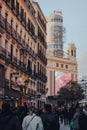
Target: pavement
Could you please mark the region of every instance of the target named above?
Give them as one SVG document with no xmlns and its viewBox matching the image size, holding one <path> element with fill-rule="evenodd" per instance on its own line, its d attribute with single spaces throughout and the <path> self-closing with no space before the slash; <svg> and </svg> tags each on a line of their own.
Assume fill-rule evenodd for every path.
<svg viewBox="0 0 87 130">
<path fill-rule="evenodd" d="M 69 125 L 60 124 L 60 130 L 70 130 L 70 129 Z"/>
</svg>

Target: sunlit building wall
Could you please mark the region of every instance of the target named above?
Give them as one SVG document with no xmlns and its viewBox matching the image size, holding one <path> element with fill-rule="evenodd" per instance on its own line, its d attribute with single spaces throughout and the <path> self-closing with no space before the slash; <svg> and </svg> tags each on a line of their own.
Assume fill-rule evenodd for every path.
<svg viewBox="0 0 87 130">
<path fill-rule="evenodd" d="M 0 102 L 1 104 L 3 100 L 9 100 L 9 102 L 13 105 L 19 106 L 18 105 L 18 104 L 29 103 L 36 104 L 37 94 L 38 90 L 41 96 L 43 90 L 44 93 L 45 92 L 46 82 L 47 81 L 46 74 L 46 44 L 45 40 L 46 34 L 46 20 L 38 4 L 33 2 L 32 0 L 26 1 L 28 0 L 1 0 L 0 3 Z M 38 55 L 38 50 L 43 50 L 41 52 L 39 51 L 40 55 L 39 53 Z M 43 22 L 40 21 L 42 20 Z M 40 56 L 42 55 L 43 57 Z M 39 81 L 39 86 L 38 84 Z"/>
</svg>

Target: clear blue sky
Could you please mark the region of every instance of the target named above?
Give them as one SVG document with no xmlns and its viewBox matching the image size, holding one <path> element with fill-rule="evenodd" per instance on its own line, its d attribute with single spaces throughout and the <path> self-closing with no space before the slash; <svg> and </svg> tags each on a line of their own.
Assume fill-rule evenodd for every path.
<svg viewBox="0 0 87 130">
<path fill-rule="evenodd" d="M 75 45 L 77 49 L 77 54 L 78 70 L 78 76 L 84 75 L 87 74 L 87 0 L 34 0 L 39 3 L 39 5 L 43 12 L 45 16 L 49 16 L 54 10 L 60 10 L 62 11 L 63 19 L 64 23 L 63 23 L 65 28 L 66 28 L 65 40 L 64 47 L 66 52 L 66 50 L 67 44 L 70 43 L 75 43 Z"/>
</svg>

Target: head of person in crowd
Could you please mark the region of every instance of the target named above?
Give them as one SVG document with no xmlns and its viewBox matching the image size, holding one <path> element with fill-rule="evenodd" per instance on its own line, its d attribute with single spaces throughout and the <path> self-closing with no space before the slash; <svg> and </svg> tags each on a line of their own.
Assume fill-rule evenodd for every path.
<svg viewBox="0 0 87 130">
<path fill-rule="evenodd" d="M 40 116 L 43 114 L 43 109 L 39 108 L 41 109 L 37 109 L 36 113 L 39 117 Z"/>
<path fill-rule="evenodd" d="M 5 102 L 3 102 L 2 107 L 2 113 L 10 113 L 11 112 L 11 108 L 9 103 Z"/>
<path fill-rule="evenodd" d="M 31 116 L 33 113 L 36 113 L 36 108 L 33 106 L 29 106 L 28 111 Z"/>
<path fill-rule="evenodd" d="M 52 106 L 49 104 L 45 104 L 44 107 L 44 112 L 52 112 Z"/>
<path fill-rule="evenodd" d="M 75 110 L 77 108 L 80 108 L 80 106 L 78 102 L 77 102 L 75 106 Z"/>
</svg>

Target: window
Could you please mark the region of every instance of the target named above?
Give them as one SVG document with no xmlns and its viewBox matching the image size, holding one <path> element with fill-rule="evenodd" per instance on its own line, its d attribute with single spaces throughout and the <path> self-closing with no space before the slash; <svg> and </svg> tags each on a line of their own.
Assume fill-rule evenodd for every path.
<svg viewBox="0 0 87 130">
<path fill-rule="evenodd" d="M 66 65 L 66 68 L 68 68 L 68 65 Z"/>
<path fill-rule="evenodd" d="M 58 52 L 56 51 L 54 51 L 54 56 L 58 56 Z"/>
<path fill-rule="evenodd" d="M 71 56 L 73 56 L 73 50 L 71 50 Z"/>
<path fill-rule="evenodd" d="M 21 18 L 23 21 L 23 17 L 24 11 L 22 7 L 21 6 Z"/>
<path fill-rule="evenodd" d="M 8 49 L 8 43 L 7 45 L 8 41 L 6 39 L 5 42 L 5 49 Z"/>
<path fill-rule="evenodd" d="M 18 49 L 16 49 L 16 57 L 18 57 Z"/>
<path fill-rule="evenodd" d="M 63 68 L 63 64 L 61 64 L 61 68 Z"/>
<path fill-rule="evenodd" d="M 15 0 L 11 0 L 11 5 L 12 9 L 15 9 Z"/>
<path fill-rule="evenodd" d="M 59 67 L 59 63 L 56 63 L 56 67 Z"/>
<path fill-rule="evenodd" d="M 16 8 L 16 12 L 18 16 L 19 14 L 19 3 L 17 1 Z"/>
<path fill-rule="evenodd" d="M 13 46 L 12 43 L 10 47 L 11 56 L 11 60 L 12 62 L 13 54 Z"/>
</svg>

